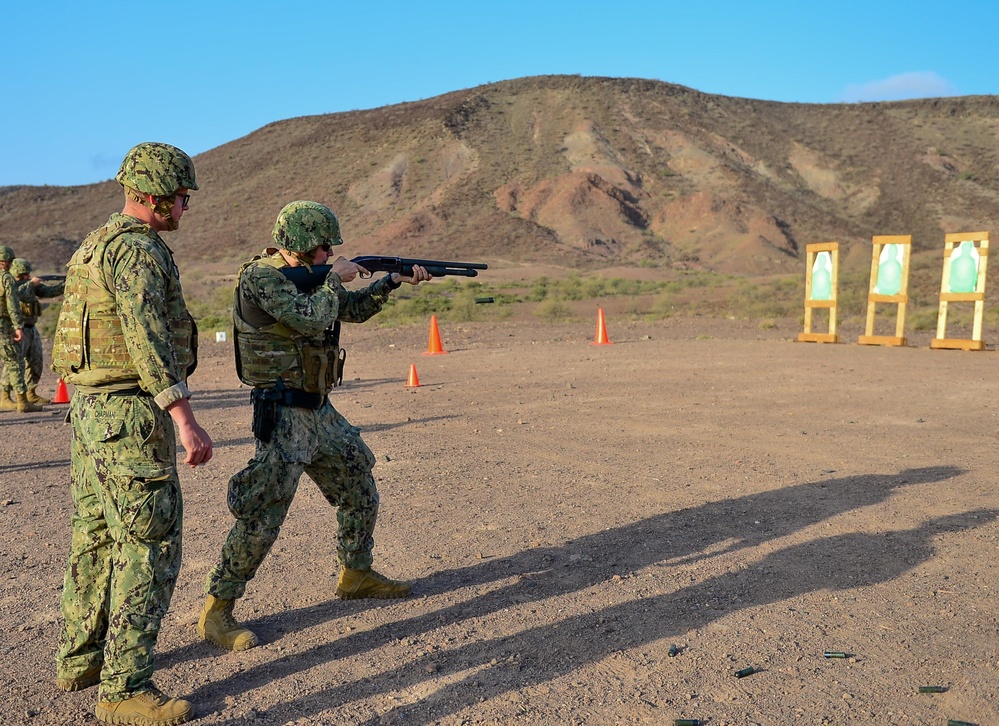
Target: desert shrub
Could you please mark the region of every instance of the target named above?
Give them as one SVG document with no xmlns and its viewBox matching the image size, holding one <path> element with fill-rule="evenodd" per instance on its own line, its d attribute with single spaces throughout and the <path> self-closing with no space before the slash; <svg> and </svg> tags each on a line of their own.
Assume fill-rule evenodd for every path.
<svg viewBox="0 0 999 726">
<path fill-rule="evenodd" d="M 549 289 L 549 281 L 547 277 L 543 276 L 534 281 L 531 287 L 528 299 L 535 302 L 539 302 L 545 299 L 548 295 Z"/>
<path fill-rule="evenodd" d="M 549 322 L 558 322 L 566 320 L 570 317 L 571 312 L 569 307 L 564 302 L 554 299 L 550 299 L 545 301 L 535 309 L 534 315 Z"/>
<path fill-rule="evenodd" d="M 664 290 L 655 297 L 650 308 L 650 314 L 659 318 L 667 318 L 672 316 L 675 311 L 675 302 L 674 293 L 669 291 Z"/>
<path fill-rule="evenodd" d="M 937 310 L 933 309 L 921 309 L 907 315 L 906 321 L 908 326 L 917 331 L 922 331 L 935 330 L 937 325 Z M 948 319 L 949 323 L 955 322 L 949 315 Z"/>
<path fill-rule="evenodd" d="M 213 288 L 206 296 L 186 299 L 189 311 L 194 318 L 203 336 L 211 331 L 231 328 L 232 321 L 233 290 L 228 284 Z"/>
</svg>

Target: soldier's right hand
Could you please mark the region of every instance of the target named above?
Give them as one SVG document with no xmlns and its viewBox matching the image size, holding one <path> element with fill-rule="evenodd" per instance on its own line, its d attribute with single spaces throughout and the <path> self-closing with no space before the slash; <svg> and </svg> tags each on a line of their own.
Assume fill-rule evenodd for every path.
<svg viewBox="0 0 999 726">
<path fill-rule="evenodd" d="M 213 443 L 207 432 L 199 425 L 195 423 L 188 427 L 180 426 L 178 430 L 180 441 L 186 452 L 186 456 L 182 463 L 188 464 L 192 467 L 207 463 L 213 456 Z"/>
<path fill-rule="evenodd" d="M 176 425 L 179 440 L 186 452 L 183 463 L 195 466 L 206 463 L 212 458 L 213 452 L 212 440 L 206 431 L 197 423 L 190 405 L 189 399 L 183 398 L 172 403 L 166 409 Z"/>
<path fill-rule="evenodd" d="M 339 255 L 331 265 L 331 270 L 337 273 L 343 283 L 352 281 L 355 277 L 359 276 L 363 277 L 370 276 L 370 272 L 360 265 Z"/>
<path fill-rule="evenodd" d="M 13 336 L 13 342 L 20 342 L 23 337 L 23 331 L 20 327 L 14 331 Z"/>
</svg>

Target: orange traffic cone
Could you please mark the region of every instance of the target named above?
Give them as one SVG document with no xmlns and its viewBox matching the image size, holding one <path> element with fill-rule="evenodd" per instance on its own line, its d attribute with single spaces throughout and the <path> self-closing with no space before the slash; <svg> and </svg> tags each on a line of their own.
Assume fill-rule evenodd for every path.
<svg viewBox="0 0 999 726">
<path fill-rule="evenodd" d="M 411 364 L 409 369 L 408 380 L 404 387 L 421 387 L 416 369 L 415 364 Z"/>
<path fill-rule="evenodd" d="M 70 402 L 67 387 L 63 380 L 59 378 L 55 395 L 51 403 L 56 404 L 64 404 Z"/>
<path fill-rule="evenodd" d="M 436 315 L 431 315 L 431 321 L 428 348 L 424 355 L 446 354 L 448 352 L 443 349 L 440 336 Z"/>
<path fill-rule="evenodd" d="M 598 318 L 595 338 L 591 345 L 609 345 L 613 343 L 608 338 L 606 328 L 604 312 L 602 308 L 598 308 Z"/>
</svg>

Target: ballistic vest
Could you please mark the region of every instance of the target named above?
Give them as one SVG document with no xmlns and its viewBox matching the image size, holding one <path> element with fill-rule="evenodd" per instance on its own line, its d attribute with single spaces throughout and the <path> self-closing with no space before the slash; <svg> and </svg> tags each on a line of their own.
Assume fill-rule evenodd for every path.
<svg viewBox="0 0 999 726">
<path fill-rule="evenodd" d="M 96 386 L 139 381 L 139 374 L 128 349 L 116 307 L 113 280 L 105 279 L 104 258 L 119 245 L 123 235 L 129 235 L 133 244 L 138 241 L 168 280 L 166 292 L 167 320 L 174 355 L 181 377 L 191 374 L 196 363 L 197 331 L 183 298 L 178 272 L 170 251 L 150 226 L 124 214 L 114 214 L 106 225 L 88 235 L 69 262 L 62 307 L 53 344 L 53 369 L 65 382 L 79 386 Z"/>
<path fill-rule="evenodd" d="M 279 254 L 266 257 L 256 257 L 241 267 L 234 298 L 233 312 L 236 366 L 238 376 L 244 384 L 260 387 L 273 387 L 280 376 L 285 387 L 325 395 L 329 393 L 338 381 L 339 348 L 328 330 L 321 336 L 308 337 L 279 322 L 272 316 L 251 302 L 242 298 L 239 291 L 239 281 L 251 266 L 258 265 L 279 269 L 287 264 Z"/>
<path fill-rule="evenodd" d="M 12 322 L 16 328 L 22 326 L 23 322 L 20 318 L 20 307 L 17 294 L 17 282 L 7 270 L 0 270 L 0 331 L 9 332 L 12 328 Z M 11 311 L 7 307 L 13 303 L 19 306 Z"/>
<path fill-rule="evenodd" d="M 18 293 L 21 311 L 25 326 L 34 325 L 37 323 L 42 311 L 41 304 L 34 292 L 30 279 L 26 280 L 18 281 Z"/>
</svg>

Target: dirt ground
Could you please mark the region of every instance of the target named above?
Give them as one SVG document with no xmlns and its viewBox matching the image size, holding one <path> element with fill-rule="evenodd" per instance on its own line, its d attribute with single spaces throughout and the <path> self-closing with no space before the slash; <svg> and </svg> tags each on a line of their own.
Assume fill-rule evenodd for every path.
<svg viewBox="0 0 999 726">
<path fill-rule="evenodd" d="M 206 341 L 193 383 L 196 415 L 215 440 L 215 459 L 206 467 L 181 471 L 186 505 L 184 567 L 159 640 L 156 681 L 166 692 L 190 699 L 202 724 L 661 724 L 692 717 L 710 726 L 808 724 L 945 724 L 947 719 L 999 725 L 999 496 L 994 475 L 999 387 L 996 352 L 931 351 L 925 338 L 905 348 L 857 346 L 857 331 L 844 330 L 842 345 L 795 343 L 793 322 L 764 329 L 753 323 L 698 318 L 629 323 L 608 315 L 609 346 L 593 346 L 594 319 L 554 325 L 531 319 L 440 327 L 446 355 L 426 356 L 428 330 L 347 326 L 348 384 L 333 393 L 334 405 L 359 427 L 376 455 L 382 507 L 376 535 L 375 567 L 415 582 L 415 596 L 402 601 L 334 600 L 336 518 L 306 477 L 279 540 L 236 611 L 263 639 L 260 647 L 235 655 L 198 640 L 194 627 L 203 598 L 203 581 L 232 522 L 224 504 L 227 480 L 252 455 L 248 390 L 234 378 L 230 345 Z M 0 413 L 0 679 L 0 722 L 59 725 L 94 722 L 95 691 L 63 693 L 53 684 L 59 598 L 69 537 L 69 428 L 61 421 L 65 407 L 50 406 L 41 414 Z M 416 365 L 422 387 L 404 386 L 410 364 Z M 850 658 L 826 659 L 823 651 L 846 651 Z M 919 693 L 926 684 L 945 687 L 942 693 Z"/>
</svg>

